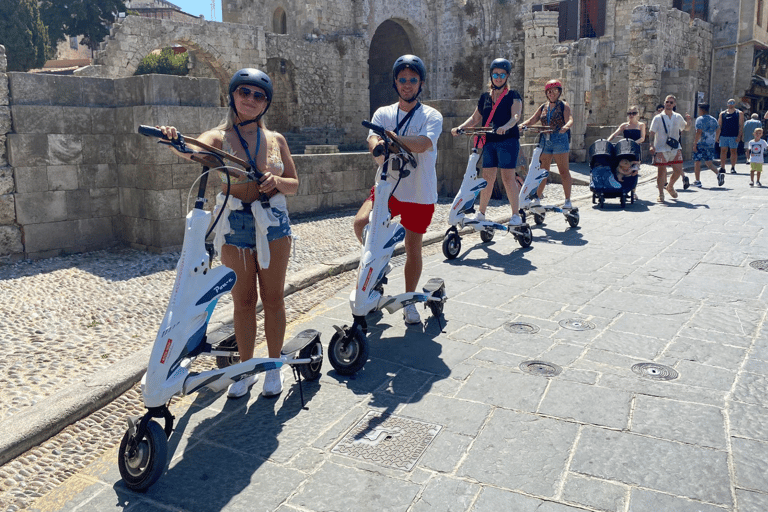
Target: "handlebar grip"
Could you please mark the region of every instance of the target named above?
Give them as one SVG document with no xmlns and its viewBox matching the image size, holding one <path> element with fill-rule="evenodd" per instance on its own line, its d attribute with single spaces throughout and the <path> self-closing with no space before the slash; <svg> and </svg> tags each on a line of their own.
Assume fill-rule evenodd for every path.
<svg viewBox="0 0 768 512">
<path fill-rule="evenodd" d="M 376 125 L 368 121 L 363 120 L 362 123 L 363 126 L 375 132 L 381 136 L 385 135 L 385 130 L 382 126 Z"/>
<path fill-rule="evenodd" d="M 140 125 L 138 129 L 138 133 L 145 136 L 158 138 L 163 139 L 168 139 L 162 132 L 161 130 L 151 126 L 145 125 Z"/>
<path fill-rule="evenodd" d="M 373 149 L 372 154 L 374 157 L 378 157 L 384 154 L 384 148 L 382 145 L 378 145 Z"/>
</svg>

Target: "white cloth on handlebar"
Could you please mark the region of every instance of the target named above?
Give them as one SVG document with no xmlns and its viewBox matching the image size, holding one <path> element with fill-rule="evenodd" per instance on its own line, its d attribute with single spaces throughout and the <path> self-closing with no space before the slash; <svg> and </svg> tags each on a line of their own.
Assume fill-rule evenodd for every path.
<svg viewBox="0 0 768 512">
<path fill-rule="evenodd" d="M 287 211 L 287 202 L 284 194 L 279 193 L 270 198 L 270 209 L 264 208 L 258 200 L 251 203 L 251 211 L 254 218 L 256 231 L 256 244 L 257 260 L 260 268 L 268 268 L 270 263 L 270 253 L 267 235 L 269 227 L 279 226 L 279 222 L 272 212 L 271 207 Z M 224 210 L 214 232 L 214 246 L 217 254 L 221 255 L 221 249 L 225 242 L 225 235 L 230 234 L 232 231 L 229 220 L 230 211 L 243 210 L 243 203 L 240 199 L 230 196 L 225 205 Z M 215 219 L 224 204 L 226 195 L 219 193 L 216 198 L 216 206 L 213 213 Z"/>
</svg>

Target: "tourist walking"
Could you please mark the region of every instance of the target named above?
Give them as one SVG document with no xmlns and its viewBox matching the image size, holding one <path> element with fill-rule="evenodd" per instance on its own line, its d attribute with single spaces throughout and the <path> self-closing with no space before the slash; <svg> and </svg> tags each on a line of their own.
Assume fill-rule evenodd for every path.
<svg viewBox="0 0 768 512">
<path fill-rule="evenodd" d="M 253 357 L 257 326 L 256 307 L 260 295 L 263 306 L 265 337 L 270 358 L 279 358 L 286 330 L 286 313 L 283 293 L 292 240 L 285 195 L 296 194 L 299 183 L 295 166 L 285 139 L 281 134 L 267 129 L 263 117 L 272 102 L 273 84 L 268 75 L 258 69 L 246 68 L 235 72 L 228 87 L 229 105 L 227 116 L 220 125 L 202 134 L 198 140 L 242 158 L 265 175 L 260 184 L 245 177 L 235 178 L 219 172 L 224 193 L 229 187 L 230 196 L 225 203 L 223 193 L 217 197 L 217 211 L 224 210 L 215 231 L 214 244 L 223 264 L 235 271 L 237 280 L 231 291 L 234 308 L 234 327 L 240 360 L 247 361 Z M 280 368 L 266 371 L 262 393 L 265 397 L 281 394 L 283 377 Z M 229 385 L 227 396 L 233 398 L 243 397 L 257 380 L 258 373 Z M 173 139 L 178 138 L 175 127 L 162 126 L 163 133 Z M 263 207 L 259 199 L 262 193 L 274 194 L 269 201 L 269 207 Z M 189 155 L 173 151 L 189 160 Z"/>
<path fill-rule="evenodd" d="M 744 114 L 734 106 L 736 103 L 734 99 L 727 100 L 727 109 L 721 112 L 718 118 L 718 129 L 716 135 L 716 142 L 718 142 L 720 147 L 720 169 L 723 173 L 725 169 L 727 155 L 730 149 L 731 174 L 736 174 L 735 166 L 738 156 L 738 144 L 743 140 Z"/>
<path fill-rule="evenodd" d="M 436 172 L 437 142 L 442 130 L 442 115 L 435 109 L 419 102 L 418 98 L 426 79 L 426 67 L 419 57 L 412 55 L 403 55 L 395 61 L 392 72 L 393 84 L 399 98 L 397 103 L 378 108 L 370 121 L 396 133 L 413 152 L 418 165 L 410 170 L 410 174 L 402 179 L 389 200 L 389 207 L 392 217 L 400 215 L 400 223 L 405 229 L 405 242 L 406 259 L 404 271 L 406 292 L 415 292 L 422 270 L 422 240 L 432 219 L 438 197 Z M 370 197 L 365 200 L 355 217 L 354 230 L 358 240 L 362 243 L 363 228 L 368 224 L 374 197 L 372 188 Z M 414 304 L 409 304 L 403 308 L 404 321 L 409 324 L 421 323 L 420 316 Z M 367 141 L 370 153 L 385 142 L 374 132 L 370 131 Z M 383 164 L 383 155 L 373 158 L 379 166 Z"/>
<path fill-rule="evenodd" d="M 672 198 L 677 198 L 678 194 L 674 189 L 674 183 L 683 173 L 683 160 L 680 140 L 682 132 L 689 129 L 691 116 L 687 113 L 685 117 L 673 111 L 676 106 L 676 96 L 668 95 L 665 99 L 664 110 L 653 118 L 650 128 L 649 137 L 651 143 L 650 151 L 653 156 L 653 163 L 657 168 L 657 184 L 659 195 L 657 201 L 661 203 L 665 201 L 664 192 L 665 188 Z M 666 187 L 667 167 L 671 167 L 673 172 Z"/>
<path fill-rule="evenodd" d="M 480 203 L 474 220 L 485 220 L 485 213 L 491 197 L 498 169 L 512 210 L 509 226 L 518 226 L 522 224 L 519 213 L 519 197 L 520 185 L 517 180 L 515 171 L 520 148 L 518 123 L 522 112 L 522 98 L 516 90 L 509 88 L 508 80 L 511 69 L 511 64 L 507 59 L 497 58 L 490 64 L 488 90 L 482 94 L 472 115 L 462 124 L 450 131 L 455 137 L 461 129 L 480 125 L 494 128 L 494 132 L 485 135 L 478 145 L 483 151 L 482 175 L 488 184 L 480 193 Z"/>
<path fill-rule="evenodd" d="M 561 178 L 565 199 L 563 209 L 572 209 L 572 204 L 570 199 L 571 193 L 572 181 L 569 170 L 570 136 L 570 129 L 573 124 L 570 106 L 561 99 L 563 89 L 562 84 L 558 79 L 552 79 L 545 84 L 545 93 L 548 101 L 542 104 L 529 119 L 519 125 L 523 127 L 527 127 L 540 121 L 542 125 L 550 129 L 550 133 L 542 133 L 540 141 L 542 152 L 540 160 L 542 169 L 548 170 L 554 158 Z M 546 177 L 538 187 L 537 193 L 539 198 L 543 197 L 543 193 L 547 182 Z M 538 203 L 539 199 L 533 202 Z"/>
<path fill-rule="evenodd" d="M 758 187 L 762 186 L 760 181 L 765 151 L 768 150 L 768 143 L 762 139 L 763 132 L 763 128 L 756 128 L 754 131 L 754 138 L 748 142 L 748 158 L 750 165 L 750 186 L 755 186 L 755 173 L 757 178 L 756 183 Z"/>
<path fill-rule="evenodd" d="M 718 121 L 713 116 L 709 115 L 710 104 L 698 104 L 698 111 L 699 116 L 695 121 L 695 132 L 692 155 L 693 155 L 695 179 L 693 186 L 702 187 L 700 175 L 702 162 L 711 170 L 716 174 L 718 186 L 723 186 L 725 178 L 725 171 L 719 172 L 713 161 L 715 158 L 715 136 L 718 126 Z"/>
<path fill-rule="evenodd" d="M 646 132 L 646 123 L 639 121 L 639 110 L 638 106 L 634 105 L 627 110 L 627 121 L 619 126 L 608 138 L 609 141 L 620 135 L 623 138 L 630 139 L 640 143 L 645 142 Z"/>
</svg>

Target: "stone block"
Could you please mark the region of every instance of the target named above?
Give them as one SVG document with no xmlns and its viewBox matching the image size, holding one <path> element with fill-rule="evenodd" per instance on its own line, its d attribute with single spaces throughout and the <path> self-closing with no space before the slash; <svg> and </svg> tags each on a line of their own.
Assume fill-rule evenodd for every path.
<svg viewBox="0 0 768 512">
<path fill-rule="evenodd" d="M 157 191 L 173 189 L 173 165 L 142 165 L 140 163 L 137 167 L 137 187 L 149 190 L 153 190 Z"/>
<path fill-rule="evenodd" d="M 8 107 L 0 107 L 0 134 L 6 134 L 11 131 L 12 127 L 11 118 L 11 109 Z"/>
<path fill-rule="evenodd" d="M 119 202 L 119 194 L 118 190 L 115 186 L 114 188 L 100 188 L 90 189 L 91 214 L 95 217 L 106 217 L 118 215 L 120 213 Z"/>
<path fill-rule="evenodd" d="M 115 80 L 113 79 L 90 77 L 78 77 L 78 85 L 81 89 L 82 97 L 82 105 L 94 107 L 111 107 L 115 105 Z"/>
<path fill-rule="evenodd" d="M 45 251 L 57 250 L 59 251 L 73 246 L 75 241 L 75 225 L 76 221 L 62 221 L 60 222 L 49 222 L 24 226 L 24 248 L 26 253 L 39 253 Z"/>
<path fill-rule="evenodd" d="M 61 106 L 19 105 L 11 106 L 14 131 L 20 133 L 68 134 L 69 135 L 90 133 L 91 129 L 90 109 L 81 107 Z"/>
<path fill-rule="evenodd" d="M 145 248 L 151 245 L 151 222 L 146 219 L 122 215 L 119 216 L 117 238 L 130 244 L 136 246 L 142 246 Z"/>
<path fill-rule="evenodd" d="M 82 164 L 116 164 L 115 147 L 115 137 L 111 135 L 103 134 L 97 135 L 82 135 Z"/>
<path fill-rule="evenodd" d="M 78 187 L 78 167 L 73 165 L 67 165 L 63 166 L 51 166 L 47 167 L 48 190 L 54 191 L 63 190 L 76 190 Z"/>
<path fill-rule="evenodd" d="M 29 167 L 46 165 L 48 162 L 48 136 L 44 134 L 8 134 L 7 138 L 8 158 L 8 163 L 14 167 Z"/>
<path fill-rule="evenodd" d="M 145 196 L 146 191 L 133 188 L 119 188 L 120 213 L 126 216 L 140 218 L 146 218 L 147 214 L 147 206 Z"/>
<path fill-rule="evenodd" d="M 115 133 L 128 134 L 137 134 L 137 130 L 139 123 L 135 123 L 134 116 L 134 111 L 133 107 L 119 107 L 121 108 L 109 109 L 114 112 L 115 126 Z"/>
<path fill-rule="evenodd" d="M 16 211 L 17 222 L 23 226 L 30 224 L 48 223 L 67 220 L 66 191 L 54 191 L 50 192 L 36 192 L 23 194 L 15 193 Z"/>
<path fill-rule="evenodd" d="M 170 166 L 172 179 L 171 188 L 179 189 L 186 192 L 192 186 L 194 182 L 199 176 L 202 169 L 198 164 L 174 164 Z M 217 173 L 214 173 L 209 176 L 208 187 L 218 189 L 218 185 L 220 181 Z"/>
<path fill-rule="evenodd" d="M 4 167 L 9 165 L 8 162 L 6 148 L 8 147 L 6 146 L 7 136 L 4 134 L 0 134 L 0 167 Z"/>
<path fill-rule="evenodd" d="M 147 217 L 151 220 L 163 220 L 176 219 L 182 217 L 181 210 L 181 195 L 179 190 L 163 190 L 159 191 L 153 190 L 148 190 L 145 192 Z"/>
<path fill-rule="evenodd" d="M 79 186 L 82 188 L 110 188 L 118 186 L 117 165 L 103 163 L 94 165 L 83 165 L 79 166 L 78 177 Z"/>
<path fill-rule="evenodd" d="M 0 167 L 0 195 L 11 193 L 15 191 L 13 172 L 13 168 L 9 167 Z"/>
<path fill-rule="evenodd" d="M 0 105 L 6 106 L 9 105 L 9 91 L 7 74 L 3 72 L 0 72 Z"/>
<path fill-rule="evenodd" d="M 48 144 L 48 163 L 51 165 L 57 165 L 78 164 L 82 163 L 83 152 L 82 143 L 82 136 L 78 135 L 58 134 L 47 134 Z"/>
<path fill-rule="evenodd" d="M 117 133 L 116 118 L 116 109 L 110 108 L 91 108 L 90 110 L 91 126 L 89 133 L 98 134 L 107 134 L 112 135 Z"/>
<path fill-rule="evenodd" d="M 87 251 L 99 248 L 107 247 L 114 244 L 117 240 L 114 231 L 112 221 L 109 217 L 101 217 L 78 220 L 74 225 L 74 230 L 78 244 L 84 245 Z"/>
<path fill-rule="evenodd" d="M 217 79 L 209 78 L 198 78 L 199 90 L 198 95 L 200 107 L 205 107 L 218 109 L 220 106 L 220 94 L 222 90 L 221 82 Z"/>
<path fill-rule="evenodd" d="M 179 249 L 183 242 L 185 223 L 185 219 L 180 218 L 164 220 L 151 221 L 152 243 L 152 249 L 162 252 L 165 252 Z"/>
<path fill-rule="evenodd" d="M 137 165 L 129 164 L 118 164 L 117 166 L 118 186 L 122 188 L 136 188 L 137 182 Z"/>
<path fill-rule="evenodd" d="M 136 164 L 142 155 L 142 151 L 146 149 L 144 140 L 142 140 L 144 137 L 134 132 L 134 134 L 126 134 L 121 136 L 117 136 L 115 140 L 115 148 L 116 162 L 119 164 Z"/>
<path fill-rule="evenodd" d="M 293 214 L 312 212 L 318 210 L 319 206 L 319 195 L 302 195 L 300 196 L 291 196 L 287 197 L 289 212 Z M 362 200 L 358 201 L 362 203 Z"/>
<path fill-rule="evenodd" d="M 12 168 L 14 176 L 16 193 L 21 193 L 40 192 L 48 190 L 47 166 L 38 166 L 36 167 L 20 167 Z"/>
<path fill-rule="evenodd" d="M 24 251 L 22 240 L 21 231 L 19 227 L 11 225 L 0 225 L 0 255 L 4 256 L 12 254 L 18 254 Z"/>
<path fill-rule="evenodd" d="M 13 224 L 16 220 L 15 206 L 13 194 L 6 194 L 4 195 L 0 195 L 0 225 Z"/>
<path fill-rule="evenodd" d="M 90 194 L 87 189 L 79 189 L 66 191 L 67 217 L 68 220 L 72 220 L 89 218 L 91 215 Z"/>
</svg>

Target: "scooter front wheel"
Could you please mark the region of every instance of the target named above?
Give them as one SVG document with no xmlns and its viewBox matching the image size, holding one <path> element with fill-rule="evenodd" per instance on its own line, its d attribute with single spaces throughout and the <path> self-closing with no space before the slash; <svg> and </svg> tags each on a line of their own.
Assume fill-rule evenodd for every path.
<svg viewBox="0 0 768 512">
<path fill-rule="evenodd" d="M 118 465 L 120 474 L 127 487 L 135 491 L 144 492 L 159 479 L 166 467 L 168 453 L 167 438 L 164 430 L 156 421 L 149 421 L 144 437 L 138 442 L 128 429 L 120 444 L 118 456 Z"/>
<path fill-rule="evenodd" d="M 532 243 L 532 232 L 529 226 L 525 225 L 520 228 L 521 233 L 518 235 L 516 235 L 516 239 L 522 248 L 528 248 Z"/>
<path fill-rule="evenodd" d="M 365 335 L 358 326 L 353 332 L 345 327 L 343 334 L 337 331 L 331 338 L 328 349 L 328 357 L 331 364 L 336 371 L 342 375 L 352 375 L 359 371 L 366 363 L 368 358 L 369 348 Z"/>
<path fill-rule="evenodd" d="M 574 228 L 578 226 L 580 218 L 579 213 L 575 211 L 570 212 L 567 216 L 566 214 L 566 219 L 570 227 Z"/>
<path fill-rule="evenodd" d="M 442 246 L 442 250 L 445 257 L 450 260 L 455 259 L 458 255 L 460 251 L 461 247 L 461 240 L 459 235 L 455 232 L 447 233 L 444 238 Z"/>
<path fill-rule="evenodd" d="M 544 223 L 545 215 L 543 214 L 534 213 L 534 221 L 536 225 L 540 225 Z"/>
<path fill-rule="evenodd" d="M 237 351 L 237 342 L 235 336 L 231 335 L 219 343 L 216 348 L 222 350 L 231 351 L 230 355 L 222 356 L 216 356 L 216 364 L 218 368 L 222 369 L 236 364 L 240 362 L 239 354 Z"/>
<path fill-rule="evenodd" d="M 480 236 L 481 240 L 485 243 L 487 243 L 491 242 L 494 237 L 494 230 L 492 229 L 485 229 L 480 232 Z"/>
<path fill-rule="evenodd" d="M 300 359 L 315 357 L 317 358 L 317 362 L 306 364 L 297 365 L 301 376 L 310 381 L 318 379 L 320 377 L 323 358 L 323 351 L 321 342 L 318 340 L 317 342 L 311 343 L 300 350 L 299 355 Z"/>
</svg>

